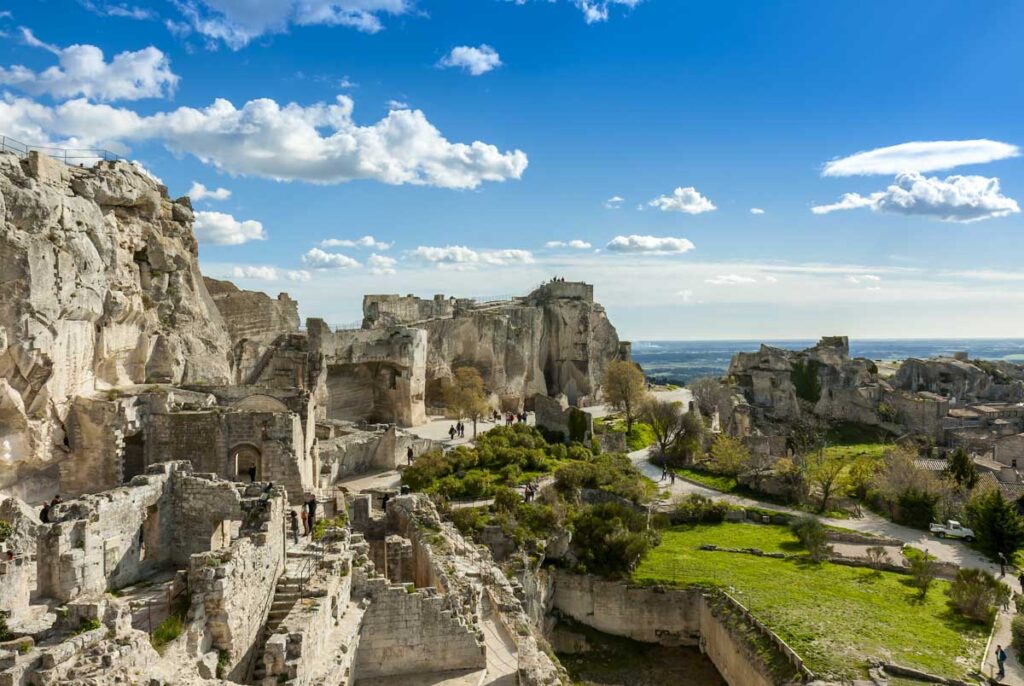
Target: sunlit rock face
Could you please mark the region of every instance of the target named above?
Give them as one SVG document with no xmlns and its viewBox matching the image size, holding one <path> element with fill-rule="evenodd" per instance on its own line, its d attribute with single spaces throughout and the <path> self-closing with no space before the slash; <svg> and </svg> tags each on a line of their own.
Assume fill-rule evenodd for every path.
<svg viewBox="0 0 1024 686">
<path fill-rule="evenodd" d="M 72 436 L 67 424 L 72 398 L 103 394 L 120 387 L 146 383 L 224 383 L 230 380 L 228 333 L 199 273 L 196 240 L 192 231 L 193 214 L 188 199 L 170 200 L 165 188 L 127 162 L 103 162 L 92 168 L 69 167 L 49 157 L 33 154 L 23 160 L 13 154 L 0 154 L 0 393 L 0 489 L 29 494 L 32 481 L 60 461 L 73 458 Z"/>
</svg>

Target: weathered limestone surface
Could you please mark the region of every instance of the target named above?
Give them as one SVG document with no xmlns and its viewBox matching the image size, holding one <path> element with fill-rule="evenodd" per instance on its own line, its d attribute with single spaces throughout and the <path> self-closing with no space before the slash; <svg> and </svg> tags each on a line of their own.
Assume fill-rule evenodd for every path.
<svg viewBox="0 0 1024 686">
<path fill-rule="evenodd" d="M 911 392 L 925 391 L 948 397 L 953 405 L 965 404 L 978 401 L 1019 401 L 1024 399 L 1024 370 L 1021 366 L 1003 362 L 987 362 L 984 369 L 977 363 L 955 358 L 939 358 L 924 360 L 914 358 L 903 361 L 892 381 L 895 388 Z"/>
<path fill-rule="evenodd" d="M 280 293 L 275 300 L 263 292 L 242 290 L 229 281 L 203 277 L 206 287 L 224 321 L 231 339 L 234 376 L 236 383 L 244 383 L 268 348 L 279 336 L 297 332 L 300 325 L 297 302 L 289 297 L 287 293 Z"/>
<path fill-rule="evenodd" d="M 0 447 L 14 459 L 0 462 L 0 489 L 15 491 L 17 482 L 29 480 L 52 463 L 68 458 L 65 425 L 73 397 L 123 385 L 150 382 L 229 381 L 228 332 L 202 281 L 197 262 L 197 245 L 191 229 L 192 211 L 187 199 L 172 201 L 162 187 L 127 162 L 103 162 L 92 168 L 72 168 L 45 156 L 33 155 L 23 161 L 13 154 L 0 154 Z"/>
<path fill-rule="evenodd" d="M 485 383 L 506 409 L 519 409 L 537 393 L 552 396 L 563 392 L 571 404 L 584 405 L 595 400 L 605 365 L 629 348 L 622 345 L 602 306 L 594 302 L 592 285 L 580 283 L 554 282 L 541 286 L 526 297 L 504 302 L 478 304 L 468 300 L 446 299 L 438 295 L 432 300 L 421 300 L 411 296 L 373 295 L 364 297 L 364 329 L 399 324 L 427 330 L 426 392 L 428 404 L 438 403 L 443 382 L 452 377 L 454 368 L 471 365 L 480 371 Z"/>
</svg>

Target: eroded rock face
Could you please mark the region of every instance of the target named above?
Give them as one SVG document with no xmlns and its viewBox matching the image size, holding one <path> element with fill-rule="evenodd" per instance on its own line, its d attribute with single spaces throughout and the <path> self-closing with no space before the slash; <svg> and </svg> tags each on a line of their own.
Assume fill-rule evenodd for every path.
<svg viewBox="0 0 1024 686">
<path fill-rule="evenodd" d="M 444 299 L 442 295 L 429 300 L 389 295 L 373 295 L 364 297 L 364 327 L 373 328 L 397 323 L 427 330 L 426 392 L 428 405 L 439 404 L 442 385 L 459 366 L 471 366 L 480 371 L 486 385 L 506 409 L 520 409 L 526 400 L 537 394 L 552 396 L 563 393 L 571 404 L 584 405 L 596 399 L 607 362 L 628 354 L 628 345 L 621 343 L 602 306 L 594 302 L 592 286 L 583 283 L 554 282 L 544 285 L 525 297 L 506 302 L 478 304 L 468 300 Z"/>
<path fill-rule="evenodd" d="M 944 357 L 926 360 L 910 359 L 903 362 L 893 379 L 893 387 L 910 392 L 925 391 L 948 397 L 956 405 L 979 401 L 1019 401 L 1024 398 L 1024 370 L 1020 366 L 1005 362 L 973 362 L 962 359 Z"/>
<path fill-rule="evenodd" d="M 187 199 L 171 202 L 164 188 L 126 162 L 104 162 L 91 169 L 69 167 L 49 157 L 34 155 L 23 161 L 13 154 L 0 154 L 0 409 L 0 473 L 0 489 L 5 489 L 73 453 L 63 426 L 73 398 L 127 385 L 151 382 L 185 383 L 230 381 L 229 338 L 225 326 L 204 285 L 197 263 L 197 245 L 191 229 L 192 211 Z"/>
</svg>

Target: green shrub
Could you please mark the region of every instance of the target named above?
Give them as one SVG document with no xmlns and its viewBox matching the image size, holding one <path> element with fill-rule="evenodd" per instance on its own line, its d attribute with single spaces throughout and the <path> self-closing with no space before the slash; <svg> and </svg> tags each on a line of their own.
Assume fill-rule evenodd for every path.
<svg viewBox="0 0 1024 686">
<path fill-rule="evenodd" d="M 8 540 L 13 533 L 13 529 L 11 524 L 6 521 L 0 521 L 0 542 L 4 542 Z"/>
<path fill-rule="evenodd" d="M 101 624 L 100 620 L 95 618 L 86 620 L 82 620 L 74 633 L 77 635 L 100 628 Z"/>
<path fill-rule="evenodd" d="M 311 538 L 315 541 L 321 540 L 329 528 L 344 528 L 347 523 L 347 513 L 341 512 L 334 519 L 327 518 L 316 520 Z"/>
<path fill-rule="evenodd" d="M 670 521 L 675 524 L 719 523 L 723 521 L 730 507 L 725 502 L 713 500 L 699 494 L 690 494 L 679 501 L 670 516 Z"/>
<path fill-rule="evenodd" d="M 1012 644 L 1017 650 L 1019 655 L 1024 648 L 1024 616 L 1017 615 L 1011 621 L 1011 628 Z"/>
<path fill-rule="evenodd" d="M 789 527 L 791 531 L 805 547 L 811 559 L 817 562 L 823 561 L 828 555 L 830 551 L 827 541 L 826 529 L 817 518 L 807 515 L 796 518 L 790 522 Z"/>
<path fill-rule="evenodd" d="M 151 636 L 151 644 L 159 653 L 166 645 L 180 636 L 184 628 L 184 621 L 179 617 L 174 615 L 170 615 L 161 622 L 154 630 Z"/>
<path fill-rule="evenodd" d="M 951 603 L 964 617 L 977 622 L 987 623 L 992 621 L 999 606 L 1009 598 L 1010 589 L 987 571 L 976 569 L 962 568 L 958 572 L 948 591 Z"/>
<path fill-rule="evenodd" d="M 606 503 L 582 508 L 572 517 L 573 545 L 582 571 L 617 579 L 626 575 L 633 570 L 640 560 L 660 539 L 654 530 L 648 530 L 646 513 L 641 513 L 620 503 Z"/>
<path fill-rule="evenodd" d="M 797 362 L 792 365 L 791 380 L 795 387 L 795 391 L 798 398 L 814 403 L 819 401 L 821 394 L 821 386 L 818 374 L 820 364 L 815 360 L 808 360 L 804 362 Z"/>
<path fill-rule="evenodd" d="M 501 487 L 496 490 L 494 496 L 494 508 L 499 511 L 512 512 L 516 510 L 523 499 L 517 491 L 507 487 Z"/>
<path fill-rule="evenodd" d="M 930 523 L 937 519 L 937 507 L 939 499 L 938 495 L 914 488 L 910 488 L 899 495 L 897 501 L 897 507 L 895 520 L 899 523 L 912 527 L 924 529 L 928 527 Z"/>
</svg>

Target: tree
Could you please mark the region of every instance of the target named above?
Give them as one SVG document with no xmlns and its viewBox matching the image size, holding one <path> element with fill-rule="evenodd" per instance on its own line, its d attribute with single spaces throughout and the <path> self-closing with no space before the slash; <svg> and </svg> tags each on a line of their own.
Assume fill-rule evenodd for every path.
<svg viewBox="0 0 1024 686">
<path fill-rule="evenodd" d="M 946 470 L 947 474 L 957 485 L 961 490 L 968 491 L 972 490 L 977 484 L 979 480 L 979 476 L 974 462 L 963 447 L 959 447 L 948 456 L 948 464 Z"/>
<path fill-rule="evenodd" d="M 447 408 L 451 411 L 460 419 L 464 417 L 471 419 L 473 424 L 473 437 L 476 438 L 478 420 L 489 411 L 486 399 L 484 384 L 479 372 L 473 367 L 466 366 L 455 369 L 450 383 L 444 388 L 443 397 Z"/>
<path fill-rule="evenodd" d="M 807 465 L 807 478 L 810 485 L 816 488 L 819 497 L 818 512 L 825 512 L 832 498 L 843 493 L 846 487 L 844 473 L 847 466 L 845 460 L 840 456 L 821 451 L 808 458 Z"/>
<path fill-rule="evenodd" d="M 877 570 L 881 569 L 887 558 L 887 553 L 884 546 L 879 545 L 877 546 L 872 546 L 867 548 L 865 552 L 871 567 Z"/>
<path fill-rule="evenodd" d="M 991 621 L 999 607 L 1008 600 L 1010 593 L 1009 587 L 998 580 L 989 572 L 973 568 L 960 568 L 948 591 L 951 603 L 963 616 L 974 621 L 987 623 Z"/>
<path fill-rule="evenodd" d="M 750 453 L 747 447 L 739 440 L 724 434 L 719 434 L 715 438 L 710 451 L 713 470 L 719 473 L 733 475 L 741 473 L 750 460 Z"/>
<path fill-rule="evenodd" d="M 921 527 L 926 527 L 934 518 L 936 508 L 943 490 L 943 485 L 933 472 L 918 466 L 914 460 L 915 455 L 911 450 L 896 447 L 885 454 L 885 466 L 878 474 L 874 483 L 875 491 L 889 509 L 891 518 L 900 523 Z"/>
<path fill-rule="evenodd" d="M 798 455 L 814 453 L 822 449 L 825 444 L 826 432 L 820 421 L 805 411 L 801 416 L 791 422 L 791 429 L 788 439 L 789 447 Z"/>
<path fill-rule="evenodd" d="M 664 401 L 651 396 L 644 400 L 639 414 L 651 427 L 658 448 L 660 459 L 665 462 L 675 455 L 682 455 L 685 461 L 701 444 L 704 431 L 704 424 L 698 412 L 685 412 L 682 403 Z"/>
<path fill-rule="evenodd" d="M 638 411 L 646 394 L 644 373 L 634 364 L 623 360 L 615 360 L 607 365 L 602 382 L 602 387 L 606 401 L 614 407 L 625 414 L 628 435 L 630 433 Z"/>
<path fill-rule="evenodd" d="M 929 589 L 937 575 L 936 565 L 933 556 L 925 554 L 912 557 L 910 560 L 910 570 L 913 586 L 917 588 L 919 592 L 919 597 L 923 600 L 926 596 Z"/>
<path fill-rule="evenodd" d="M 831 550 L 827 540 L 827 533 L 822 523 L 815 517 L 808 515 L 803 515 L 791 521 L 789 526 L 793 534 L 797 537 L 807 550 L 812 560 L 816 562 L 821 562 L 827 557 Z"/>
<path fill-rule="evenodd" d="M 965 505 L 965 513 L 968 526 L 974 530 L 976 541 L 981 550 L 994 559 L 1001 553 L 1009 560 L 1013 558 L 1014 553 L 1024 545 L 1024 520 L 1017 511 L 1016 505 L 1006 500 L 998 488 L 991 488 L 974 495 Z"/>
<path fill-rule="evenodd" d="M 701 377 L 688 382 L 687 387 L 691 393 L 697 406 L 704 416 L 711 417 L 716 409 L 721 412 L 723 402 L 727 402 L 729 395 L 727 388 L 715 377 Z"/>
</svg>

